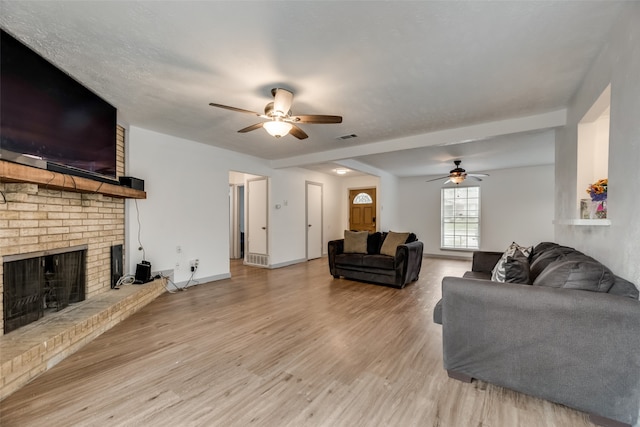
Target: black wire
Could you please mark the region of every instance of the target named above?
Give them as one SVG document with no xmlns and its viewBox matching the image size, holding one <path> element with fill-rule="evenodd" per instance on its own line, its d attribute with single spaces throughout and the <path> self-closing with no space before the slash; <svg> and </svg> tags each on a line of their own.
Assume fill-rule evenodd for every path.
<svg viewBox="0 0 640 427">
<path fill-rule="evenodd" d="M 3 200 L 2 203 L 3 204 L 7 204 L 7 202 L 4 192 L 0 190 L 0 195 L 1 195 Z"/>
<path fill-rule="evenodd" d="M 137 199 L 134 199 L 137 214 L 138 230 L 137 236 L 138 238 L 139 248 L 141 248 L 143 252 L 143 259 L 146 260 L 146 254 L 144 248 L 144 247 L 141 242 L 141 224 L 139 210 L 137 202 Z"/>
</svg>

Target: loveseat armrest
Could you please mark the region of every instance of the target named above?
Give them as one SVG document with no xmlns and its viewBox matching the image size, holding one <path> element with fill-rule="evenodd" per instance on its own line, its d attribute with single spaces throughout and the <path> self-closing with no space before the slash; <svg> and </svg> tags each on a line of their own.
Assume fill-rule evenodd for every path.
<svg viewBox="0 0 640 427">
<path fill-rule="evenodd" d="M 494 282 L 445 276 L 442 283 L 443 356 L 445 369 L 621 422 L 633 425 L 637 421 L 640 403 L 640 301 L 604 293 Z"/>
<path fill-rule="evenodd" d="M 395 258 L 394 262 L 397 276 L 396 279 L 396 286 L 401 288 L 405 286 L 405 285 L 418 279 L 422 264 L 423 250 L 423 242 L 419 241 L 414 241 L 414 242 L 397 245 Z"/>
<path fill-rule="evenodd" d="M 344 250 L 344 239 L 337 239 L 339 240 L 328 241 L 328 260 L 330 272 L 335 278 L 337 276 L 335 259 L 337 255 L 342 254 Z"/>
<path fill-rule="evenodd" d="M 476 251 L 473 253 L 472 264 L 472 272 L 480 272 L 491 273 L 493 269 L 503 254 L 503 252 L 481 251 Z"/>
</svg>

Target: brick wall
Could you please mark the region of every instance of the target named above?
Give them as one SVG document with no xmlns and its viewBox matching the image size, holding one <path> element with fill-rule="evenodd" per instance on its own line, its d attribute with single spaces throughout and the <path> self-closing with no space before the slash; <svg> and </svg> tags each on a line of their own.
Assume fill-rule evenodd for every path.
<svg viewBox="0 0 640 427">
<path fill-rule="evenodd" d="M 101 194 L 84 194 L 67 191 L 50 190 L 43 186 L 0 182 L 0 189 L 5 195 L 5 203 L 0 195 L 0 304 L 2 304 L 3 286 L 3 275 L 1 258 L 7 255 L 22 254 L 39 251 L 63 248 L 84 244 L 88 245 L 87 256 L 87 286 L 85 293 L 87 300 L 110 289 L 110 249 L 112 245 L 124 244 L 124 200 L 105 196 Z M 118 126 L 117 135 L 117 173 L 119 177 L 124 174 L 124 129 Z M 3 318 L 0 318 L 0 328 L 4 330 Z"/>
</svg>

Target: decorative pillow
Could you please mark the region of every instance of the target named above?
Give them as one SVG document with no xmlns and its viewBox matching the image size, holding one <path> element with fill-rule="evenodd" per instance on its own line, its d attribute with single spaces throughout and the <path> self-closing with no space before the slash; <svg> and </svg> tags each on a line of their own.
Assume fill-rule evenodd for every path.
<svg viewBox="0 0 640 427">
<path fill-rule="evenodd" d="M 367 245 L 368 231 L 354 231 L 344 230 L 344 246 L 343 253 L 358 253 L 367 254 Z"/>
<path fill-rule="evenodd" d="M 368 235 L 367 244 L 367 252 L 369 255 L 378 254 L 381 246 L 381 238 L 382 236 L 380 232 L 376 232 Z"/>
<path fill-rule="evenodd" d="M 398 246 L 405 243 L 410 233 L 401 233 L 389 231 L 386 236 L 382 245 L 380 252 L 381 255 L 395 256 L 397 247 Z"/>
<path fill-rule="evenodd" d="M 505 282 L 506 278 L 505 265 L 509 257 L 513 257 L 517 249 L 527 258 L 531 255 L 533 247 L 525 247 L 521 246 L 514 242 L 506 249 L 502 256 L 492 271 L 491 281 Z"/>
<path fill-rule="evenodd" d="M 530 277 L 530 271 L 529 258 L 523 254 L 520 250 L 516 250 L 512 257 L 508 257 L 505 266 L 505 282 L 510 283 L 527 284 L 531 284 Z"/>
<path fill-rule="evenodd" d="M 608 292 L 615 282 L 615 276 L 609 269 L 597 261 L 589 257 L 582 255 L 581 257 L 561 258 L 551 263 L 535 280 L 533 284 L 536 286 L 542 286 L 571 289 L 575 289 L 598 292 Z"/>
<path fill-rule="evenodd" d="M 637 300 L 639 299 L 640 293 L 634 284 L 618 276 L 614 276 L 615 280 L 613 285 L 608 292 L 610 294 L 627 297 Z"/>
</svg>

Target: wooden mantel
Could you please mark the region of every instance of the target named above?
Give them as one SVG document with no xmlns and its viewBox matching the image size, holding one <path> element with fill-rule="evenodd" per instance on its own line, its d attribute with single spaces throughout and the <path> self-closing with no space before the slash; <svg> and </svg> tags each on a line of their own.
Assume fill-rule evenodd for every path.
<svg viewBox="0 0 640 427">
<path fill-rule="evenodd" d="M 7 182 L 13 182 L 37 184 L 47 188 L 52 189 L 84 193 L 97 193 L 117 198 L 146 199 L 146 192 L 112 184 L 97 181 L 85 178 L 68 175 L 33 167 L 0 160 L 0 181 Z"/>
</svg>

